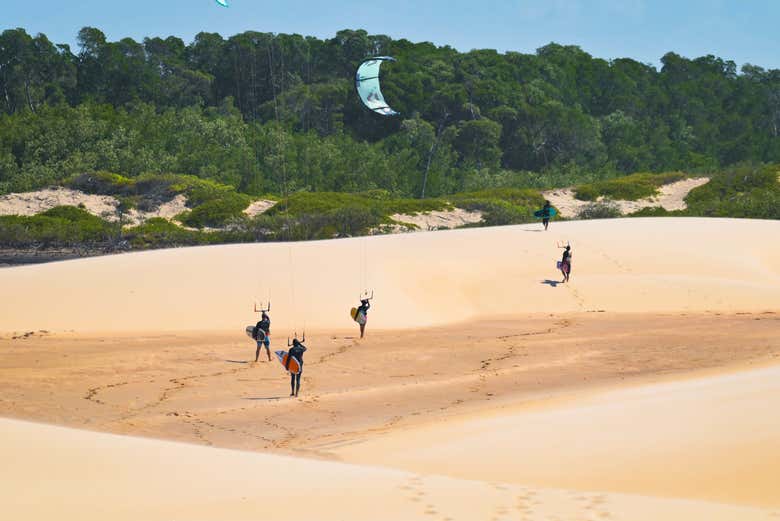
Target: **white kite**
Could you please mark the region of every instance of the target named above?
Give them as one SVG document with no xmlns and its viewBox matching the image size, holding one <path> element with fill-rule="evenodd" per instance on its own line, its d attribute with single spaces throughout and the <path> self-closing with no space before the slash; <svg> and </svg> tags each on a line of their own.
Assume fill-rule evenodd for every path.
<svg viewBox="0 0 780 521">
<path fill-rule="evenodd" d="M 380 88 L 380 68 L 383 62 L 395 62 L 395 58 L 383 56 L 384 57 L 376 57 L 365 60 L 359 67 L 356 73 L 356 87 L 358 94 L 364 105 L 377 114 L 387 117 L 396 116 L 400 114 L 393 110 L 385 100 Z"/>
</svg>

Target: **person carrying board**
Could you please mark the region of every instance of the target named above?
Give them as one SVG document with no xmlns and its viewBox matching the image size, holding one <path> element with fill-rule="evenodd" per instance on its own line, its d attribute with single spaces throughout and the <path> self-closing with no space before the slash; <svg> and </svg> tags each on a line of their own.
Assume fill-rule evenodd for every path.
<svg viewBox="0 0 780 521">
<path fill-rule="evenodd" d="M 373 291 L 369 298 L 367 292 L 361 296 L 361 303 L 359 307 L 353 309 L 353 319 L 360 325 L 360 338 L 363 339 L 367 322 L 367 313 L 371 306 L 370 302 L 373 298 Z"/>
<path fill-rule="evenodd" d="M 545 231 L 547 231 L 549 224 L 551 216 L 552 210 L 551 204 L 549 200 L 546 200 L 544 205 L 541 210 L 542 214 L 542 222 L 544 226 Z"/>
<path fill-rule="evenodd" d="M 561 260 L 558 264 L 559 268 L 564 276 L 562 283 L 568 283 L 571 272 L 571 260 L 572 256 L 571 245 L 567 243 L 565 247 L 561 244 L 557 244 L 558 247 L 564 249 L 563 255 Z"/>
<path fill-rule="evenodd" d="M 255 312 L 262 312 L 261 319 L 256 325 L 253 332 L 253 338 L 257 341 L 256 357 L 255 362 L 257 364 L 262 347 L 265 347 L 269 362 L 271 361 L 270 346 L 270 327 L 271 321 L 268 313 L 270 310 L 270 301 L 268 309 L 260 309 L 259 311 L 255 305 Z"/>
<path fill-rule="evenodd" d="M 293 357 L 300 363 L 300 370 L 296 373 L 290 372 L 291 376 L 291 397 L 297 397 L 299 392 L 301 376 L 303 369 L 303 356 L 307 348 L 303 343 L 296 338 L 294 338 L 291 345 L 288 339 L 289 350 L 285 365 L 286 370 L 290 371 L 290 364 Z M 305 332 L 302 339 L 305 343 Z"/>
</svg>

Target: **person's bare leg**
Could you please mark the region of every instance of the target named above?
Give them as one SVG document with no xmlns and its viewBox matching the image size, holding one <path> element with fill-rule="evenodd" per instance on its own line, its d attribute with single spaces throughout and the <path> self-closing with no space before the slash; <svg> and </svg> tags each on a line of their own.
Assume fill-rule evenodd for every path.
<svg viewBox="0 0 780 521">
<path fill-rule="evenodd" d="M 365 324 L 361 324 L 360 327 L 360 338 L 363 339 L 364 337 L 365 328 Z"/>
<path fill-rule="evenodd" d="M 259 344 L 256 350 L 256 354 L 255 363 L 257 363 L 259 358 L 259 355 L 261 348 Z"/>
</svg>

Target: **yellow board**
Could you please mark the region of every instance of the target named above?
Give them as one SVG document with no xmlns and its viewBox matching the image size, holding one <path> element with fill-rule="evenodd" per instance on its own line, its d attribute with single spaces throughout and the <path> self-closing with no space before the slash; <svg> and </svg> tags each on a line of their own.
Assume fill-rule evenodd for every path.
<svg viewBox="0 0 780 521">
<path fill-rule="evenodd" d="M 351 307 L 350 314 L 351 317 L 354 321 L 357 317 L 358 311 L 358 309 L 353 307 L 352 309 Z"/>
</svg>

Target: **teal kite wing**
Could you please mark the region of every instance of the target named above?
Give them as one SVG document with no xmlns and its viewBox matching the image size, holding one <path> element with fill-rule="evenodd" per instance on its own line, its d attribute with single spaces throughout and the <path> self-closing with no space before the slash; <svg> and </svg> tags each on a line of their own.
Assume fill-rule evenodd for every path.
<svg viewBox="0 0 780 521">
<path fill-rule="evenodd" d="M 375 57 L 364 61 L 358 68 L 356 74 L 356 90 L 361 100 L 366 107 L 377 114 L 388 117 L 396 116 L 400 114 L 392 109 L 385 100 L 380 88 L 380 69 L 383 62 L 388 61 L 397 61 L 391 57 Z"/>
<path fill-rule="evenodd" d="M 227 0 L 216 0 L 216 3 L 221 6 L 224 7 L 229 7 Z"/>
</svg>

